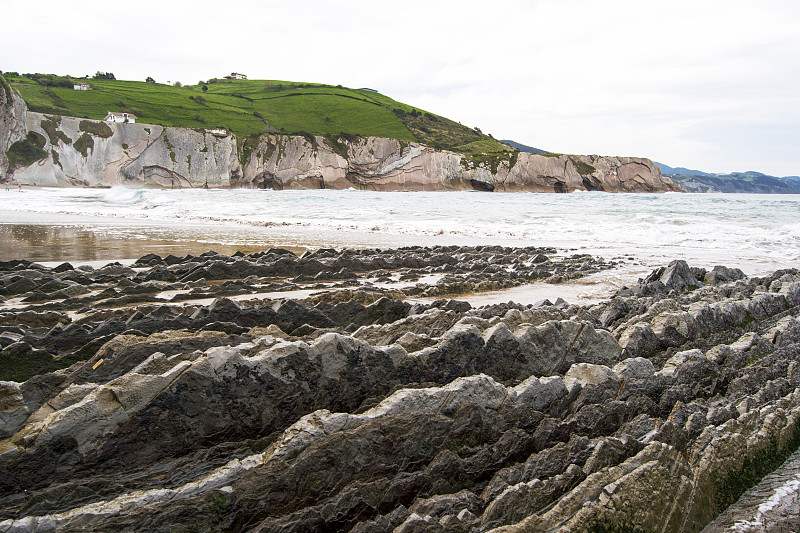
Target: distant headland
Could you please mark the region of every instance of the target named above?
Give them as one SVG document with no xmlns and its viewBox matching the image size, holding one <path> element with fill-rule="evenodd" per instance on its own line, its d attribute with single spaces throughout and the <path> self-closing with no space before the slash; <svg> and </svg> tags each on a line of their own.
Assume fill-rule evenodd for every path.
<svg viewBox="0 0 800 533">
<path fill-rule="evenodd" d="M 522 152 L 517 144 L 501 142 L 480 130 L 402 103 L 369 88 L 354 89 L 332 85 L 249 79 L 241 72 L 188 85 L 156 83 L 150 76 L 142 82 L 116 80 L 113 73 L 97 73 L 91 79 L 43 74 L 4 73 L 0 78 L 0 180 L 24 184 L 86 187 L 119 185 L 172 188 L 224 187 L 291 189 L 316 188 L 384 190 L 459 190 L 561 192 L 592 190 L 612 192 L 660 192 L 681 190 L 648 158 Z"/>
</svg>

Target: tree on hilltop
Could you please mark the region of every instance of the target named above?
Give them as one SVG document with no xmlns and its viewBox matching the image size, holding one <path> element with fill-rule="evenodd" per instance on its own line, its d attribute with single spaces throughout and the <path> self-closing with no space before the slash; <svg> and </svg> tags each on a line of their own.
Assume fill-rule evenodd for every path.
<svg viewBox="0 0 800 533">
<path fill-rule="evenodd" d="M 95 79 L 105 79 L 114 80 L 116 79 L 114 74 L 110 72 L 103 72 L 97 71 L 93 77 Z"/>
</svg>

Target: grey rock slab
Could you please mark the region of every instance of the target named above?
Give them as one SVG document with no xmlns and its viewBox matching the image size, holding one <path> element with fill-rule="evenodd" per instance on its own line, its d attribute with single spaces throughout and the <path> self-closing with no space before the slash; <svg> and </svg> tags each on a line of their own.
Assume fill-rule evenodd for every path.
<svg viewBox="0 0 800 533">
<path fill-rule="evenodd" d="M 646 378 L 654 374 L 655 370 L 653 363 L 648 359 L 640 357 L 626 359 L 614 365 L 612 370 L 618 377 L 623 379 L 640 378 Z"/>
</svg>

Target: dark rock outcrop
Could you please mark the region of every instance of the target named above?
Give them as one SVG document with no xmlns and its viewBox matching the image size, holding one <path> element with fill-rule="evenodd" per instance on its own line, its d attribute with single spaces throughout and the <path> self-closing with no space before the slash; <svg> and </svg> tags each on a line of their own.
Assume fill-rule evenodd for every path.
<svg viewBox="0 0 800 533">
<path fill-rule="evenodd" d="M 497 305 L 477 308 L 449 299 L 408 304 L 402 291 L 421 294 L 486 282 L 499 273 L 483 271 L 486 264 L 508 264 L 506 280 L 534 280 L 536 265 L 560 262 L 550 250 L 547 262 L 536 262 L 543 250 L 488 248 L 414 248 L 390 251 L 317 251 L 300 257 L 276 251 L 235 258 L 213 254 L 182 258 L 144 257 L 136 267 L 171 272 L 177 280 L 199 267 L 209 274 L 246 263 L 250 278 L 231 280 L 231 284 L 154 280 L 119 265 L 83 272 L 93 290 L 70 303 L 51 299 L 0 314 L 3 372 L 0 399 L 0 531 L 72 531 L 315 531 L 589 531 L 611 524 L 626 524 L 636 530 L 699 531 L 741 493 L 753 475 L 800 446 L 800 273 L 792 269 L 753 279 L 720 268 L 710 277 L 680 261 L 655 271 L 637 286 L 593 307 Z M 268 286 L 298 289 L 292 281 L 309 265 L 333 273 L 347 267 L 358 276 L 359 286 L 322 285 L 325 290 L 306 299 L 233 299 Z M 3 262 L 2 287 L 29 278 L 38 288 L 76 273 Z M 384 291 L 367 279 L 441 270 L 444 285 L 411 285 Z M 115 305 L 123 291 L 131 295 L 154 288 L 202 296 L 202 300 Z"/>
</svg>

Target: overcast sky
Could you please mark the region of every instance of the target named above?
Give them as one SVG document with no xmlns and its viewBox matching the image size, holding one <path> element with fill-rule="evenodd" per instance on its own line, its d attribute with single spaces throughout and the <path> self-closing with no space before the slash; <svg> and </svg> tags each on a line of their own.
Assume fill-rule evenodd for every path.
<svg viewBox="0 0 800 533">
<path fill-rule="evenodd" d="M 3 43 L 0 53 L 0 70 L 81 75 L 110 70 L 119 79 L 195 82 L 237 71 L 254 78 L 341 84 L 350 87 L 371 87 L 398 100 L 482 129 L 485 133 L 556 152 L 647 157 L 666 164 L 714 172 L 756 170 L 779 176 L 800 174 L 800 2 L 779 0 L 646 2 L 639 0 L 448 1 L 410 0 L 405 2 L 348 0 L 263 1 L 151 0 L 120 2 L 112 0 L 3 0 Z"/>
</svg>

